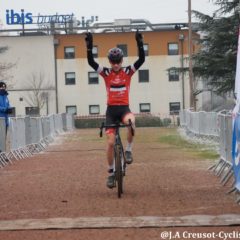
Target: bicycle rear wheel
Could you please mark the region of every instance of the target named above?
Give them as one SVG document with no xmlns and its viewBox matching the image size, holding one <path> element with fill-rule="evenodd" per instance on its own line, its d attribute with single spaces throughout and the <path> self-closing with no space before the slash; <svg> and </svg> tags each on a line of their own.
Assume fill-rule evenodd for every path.
<svg viewBox="0 0 240 240">
<path fill-rule="evenodd" d="M 121 154 L 121 149 L 119 145 L 116 145 L 115 152 L 115 163 L 116 177 L 118 192 L 118 198 L 121 198 L 121 194 L 123 193 L 123 173 L 122 169 Z"/>
</svg>

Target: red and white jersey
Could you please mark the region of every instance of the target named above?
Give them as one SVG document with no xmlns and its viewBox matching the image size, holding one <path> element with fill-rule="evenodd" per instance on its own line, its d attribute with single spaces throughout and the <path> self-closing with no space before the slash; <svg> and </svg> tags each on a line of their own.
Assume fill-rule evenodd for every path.
<svg viewBox="0 0 240 240">
<path fill-rule="evenodd" d="M 129 105 L 129 99 L 130 83 L 132 75 L 134 74 L 136 70 L 135 70 L 134 66 L 129 66 L 125 68 L 121 68 L 119 72 L 115 72 L 110 68 L 104 68 L 100 67 L 98 68 L 98 72 L 104 79 L 107 92 L 107 104 L 110 105 Z"/>
</svg>

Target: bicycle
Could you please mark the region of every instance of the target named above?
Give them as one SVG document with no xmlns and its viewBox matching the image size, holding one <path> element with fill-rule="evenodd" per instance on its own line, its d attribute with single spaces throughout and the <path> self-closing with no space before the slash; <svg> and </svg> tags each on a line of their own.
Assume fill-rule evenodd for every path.
<svg viewBox="0 0 240 240">
<path fill-rule="evenodd" d="M 129 127 L 131 128 L 131 133 L 134 137 L 134 129 L 133 129 L 131 120 L 129 118 L 129 124 L 122 124 L 118 123 L 110 125 L 105 125 L 105 123 L 103 122 L 100 128 L 100 137 L 102 137 L 102 134 L 103 128 L 115 128 L 116 130 L 115 136 L 114 151 L 114 165 L 115 185 L 116 188 L 116 181 L 117 183 L 117 187 L 118 191 L 117 192 L 118 198 L 121 198 L 121 194 L 123 194 L 123 178 L 126 174 L 126 159 L 120 135 L 120 128 Z"/>
</svg>

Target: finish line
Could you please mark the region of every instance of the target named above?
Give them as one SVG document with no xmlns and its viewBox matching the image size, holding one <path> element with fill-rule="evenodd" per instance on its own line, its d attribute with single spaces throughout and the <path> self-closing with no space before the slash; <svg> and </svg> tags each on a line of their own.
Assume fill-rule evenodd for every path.
<svg viewBox="0 0 240 240">
<path fill-rule="evenodd" d="M 223 226 L 240 225 L 240 215 L 236 214 L 227 214 L 225 215 L 219 215 L 215 216 L 209 215 L 192 215 L 176 217 L 165 217 L 149 216 L 127 217 L 90 217 L 68 218 L 59 218 L 37 219 L 26 219 L 12 220 L 0 221 L 0 231 L 32 230 L 62 229 L 94 229 L 117 228 L 151 228 L 174 227 L 195 227 L 206 226 L 210 227 L 217 226 Z"/>
</svg>

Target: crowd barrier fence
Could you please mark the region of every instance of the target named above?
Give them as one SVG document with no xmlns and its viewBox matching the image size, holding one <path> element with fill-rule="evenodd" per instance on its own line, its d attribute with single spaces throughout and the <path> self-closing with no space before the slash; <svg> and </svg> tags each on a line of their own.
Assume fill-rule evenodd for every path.
<svg viewBox="0 0 240 240">
<path fill-rule="evenodd" d="M 233 121 L 232 114 L 228 111 L 224 110 L 220 112 L 195 112 L 188 110 L 184 110 L 180 112 L 180 126 L 185 129 L 186 134 L 189 135 L 196 136 L 200 138 L 214 139 L 214 141 L 217 141 L 219 145 L 219 153 L 220 157 L 213 165 L 208 168 L 210 170 L 217 176 L 220 178 L 220 182 L 223 186 L 230 182 L 230 190 L 226 193 L 236 193 L 237 197 L 236 202 L 240 203 L 240 192 L 235 188 L 236 180 L 234 174 L 232 160 L 232 145 L 233 125 Z M 240 142 L 237 143 L 240 144 Z"/>
<path fill-rule="evenodd" d="M 47 116 L 35 117 L 26 116 L 22 117 L 11 117 L 9 126 L 8 130 L 9 138 L 9 151 L 7 151 L 6 136 L 6 131 L 5 122 L 4 118 L 0 118 L 0 168 L 2 168 L 15 160 L 19 160 L 24 158 L 29 157 L 36 153 L 43 151 L 50 143 L 54 141 L 54 138 L 60 134 L 74 129 L 74 118 L 72 114 L 63 113 L 59 114 L 52 114 Z"/>
</svg>

